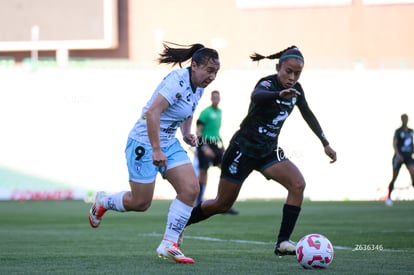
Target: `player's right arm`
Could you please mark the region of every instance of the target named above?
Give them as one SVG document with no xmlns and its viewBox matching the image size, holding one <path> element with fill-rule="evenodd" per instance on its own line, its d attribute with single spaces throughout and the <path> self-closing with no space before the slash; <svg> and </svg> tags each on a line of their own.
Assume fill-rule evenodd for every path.
<svg viewBox="0 0 414 275">
<path fill-rule="evenodd" d="M 154 164 L 160 166 L 166 166 L 166 156 L 162 153 L 161 149 L 160 140 L 160 119 L 161 113 L 165 111 L 169 107 L 169 103 L 162 95 L 158 94 L 154 101 L 149 108 L 146 113 L 147 127 L 148 135 L 152 148 L 152 155 Z"/>
<path fill-rule="evenodd" d="M 403 156 L 400 154 L 398 146 L 397 132 L 394 136 L 393 141 L 393 148 L 396 156 L 399 161 L 402 162 L 403 160 Z"/>
</svg>

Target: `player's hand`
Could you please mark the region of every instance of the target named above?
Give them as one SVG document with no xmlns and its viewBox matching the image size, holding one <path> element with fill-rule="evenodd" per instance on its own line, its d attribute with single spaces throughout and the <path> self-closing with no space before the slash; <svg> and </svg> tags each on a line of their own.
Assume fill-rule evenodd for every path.
<svg viewBox="0 0 414 275">
<path fill-rule="evenodd" d="M 197 140 L 196 136 L 192 134 L 187 134 L 183 136 L 183 138 L 184 142 L 185 142 L 189 145 L 194 147 L 195 145 L 196 147 Z"/>
<path fill-rule="evenodd" d="M 163 167 L 165 172 L 167 169 L 167 163 L 165 154 L 160 150 L 156 150 L 155 152 L 153 149 L 152 156 L 153 164 L 156 166 Z"/>
<path fill-rule="evenodd" d="M 335 151 L 328 145 L 327 146 L 326 145 L 324 149 L 327 156 L 328 155 L 331 159 L 330 163 L 332 163 L 336 162 L 337 158 L 337 155 Z"/>
<path fill-rule="evenodd" d="M 280 98 L 289 100 L 295 97 L 296 97 L 301 94 L 300 92 L 293 88 L 289 88 L 281 91 L 279 93 Z"/>
</svg>

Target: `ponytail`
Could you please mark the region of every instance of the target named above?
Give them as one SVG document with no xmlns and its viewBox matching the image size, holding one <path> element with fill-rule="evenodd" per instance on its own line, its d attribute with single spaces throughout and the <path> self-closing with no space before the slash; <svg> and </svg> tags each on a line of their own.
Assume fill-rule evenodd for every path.
<svg viewBox="0 0 414 275">
<path fill-rule="evenodd" d="M 192 60 L 198 64 L 206 64 L 212 58 L 214 62 L 218 62 L 219 57 L 217 51 L 209 48 L 205 48 L 204 45 L 198 43 L 190 45 L 182 45 L 169 42 L 163 43 L 164 49 L 162 53 L 160 53 L 160 57 L 158 59 L 159 64 L 163 63 L 176 65 L 178 64 L 182 68 L 182 63 L 192 58 Z M 179 48 L 175 48 L 168 46 L 171 45 L 179 46 Z"/>
<path fill-rule="evenodd" d="M 279 59 L 279 63 L 288 58 L 294 58 L 298 59 L 304 63 L 304 59 L 302 54 L 297 47 L 293 45 L 281 51 L 271 55 L 265 56 L 262 55 L 255 52 L 250 57 L 252 61 L 259 61 L 266 58 L 267 59 Z"/>
</svg>

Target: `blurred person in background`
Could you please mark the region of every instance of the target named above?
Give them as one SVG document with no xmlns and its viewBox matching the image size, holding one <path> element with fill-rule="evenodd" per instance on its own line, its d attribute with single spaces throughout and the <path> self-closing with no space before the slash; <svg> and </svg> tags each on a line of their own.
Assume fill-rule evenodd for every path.
<svg viewBox="0 0 414 275">
<path fill-rule="evenodd" d="M 392 168 L 393 170 L 391 182 L 389 183 L 388 190 L 387 198 L 385 202 L 387 206 L 392 206 L 393 204 L 391 197 L 392 192 L 394 188 L 394 184 L 399 174 L 399 172 L 403 164 L 407 167 L 411 177 L 412 184 L 414 187 L 414 161 L 412 155 L 414 151 L 413 148 L 413 130 L 408 127 L 408 114 L 402 114 L 401 117 L 402 126 L 395 130 L 393 140 L 393 144 L 394 154 L 392 160 Z"/>
<path fill-rule="evenodd" d="M 215 79 L 220 67 L 219 55 L 216 50 L 204 47 L 201 43 L 186 46 L 170 43 L 164 43 L 164 51 L 160 54 L 159 63 L 174 64 L 179 64 L 180 68 L 171 71 L 161 82 L 143 109 L 141 115 L 129 134 L 125 151 L 129 175 L 130 191 L 123 191 L 116 194 L 108 195 L 102 192 L 98 192 L 89 214 L 89 222 L 94 229 L 100 225 L 103 216 L 107 210 L 113 210 L 118 212 L 135 211 L 142 212 L 147 210 L 152 202 L 156 177 L 159 172 L 173 187 L 178 195 L 172 202 L 168 212 L 164 236 L 156 251 L 160 257 L 171 259 L 175 262 L 193 264 L 194 260 L 184 255 L 176 243 L 190 216 L 199 188 L 198 180 L 191 162 L 185 151 L 176 136 L 177 128 L 181 130 L 184 142 L 191 146 L 196 146 L 196 136 L 190 133 L 193 115 L 206 87 Z M 181 68 L 181 63 L 191 60 L 190 66 L 186 68 Z M 170 47 L 171 44 L 179 47 Z"/>
<path fill-rule="evenodd" d="M 222 111 L 219 107 L 220 99 L 220 92 L 216 90 L 211 92 L 211 105 L 201 112 L 197 121 L 197 129 L 196 133 L 198 138 L 197 149 L 195 156 L 197 158 L 195 161 L 195 168 L 198 168 L 200 191 L 197 197 L 195 205 L 200 204 L 203 200 L 208 178 L 208 171 L 209 167 L 214 166 L 220 168 L 222 159 L 224 152 L 224 145 L 220 133 L 222 117 Z M 233 215 L 237 215 L 239 212 L 231 207 L 226 213 Z"/>
</svg>

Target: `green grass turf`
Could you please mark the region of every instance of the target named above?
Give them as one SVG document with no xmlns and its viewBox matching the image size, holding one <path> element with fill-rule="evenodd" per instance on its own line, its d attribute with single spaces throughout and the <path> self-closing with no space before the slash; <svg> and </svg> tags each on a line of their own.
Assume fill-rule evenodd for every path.
<svg viewBox="0 0 414 275">
<path fill-rule="evenodd" d="M 274 243 L 281 217 L 282 201 L 253 201 L 237 202 L 234 207 L 241 211 L 239 216 L 219 215 L 206 221 L 187 228 L 182 249 L 185 254 L 195 259 L 195 265 L 182 265 L 158 258 L 155 252 L 164 231 L 169 201 L 154 201 L 152 207 L 145 213 L 125 213 L 107 212 L 99 229 L 91 229 L 86 218 L 91 205 L 80 201 L 27 201 L 25 202 L 0 202 L 0 274 L 303 274 L 321 272 L 325 274 L 412 274 L 414 267 L 414 202 L 395 202 L 394 207 L 386 207 L 383 202 L 304 202 L 303 209 L 292 238 L 295 242 L 301 237 L 309 233 L 321 233 L 328 237 L 334 246 L 335 252 L 333 263 L 325 270 L 316 271 L 304 270 L 296 261 L 294 256 L 277 257 L 273 253 Z M 355 247 L 363 250 L 354 251 Z"/>
</svg>

